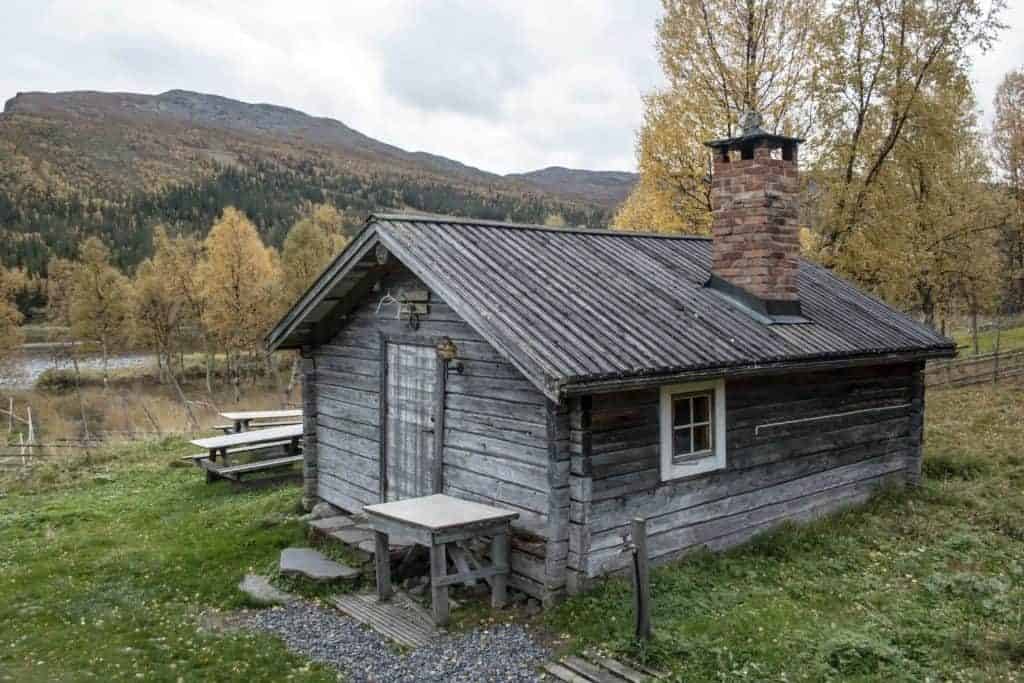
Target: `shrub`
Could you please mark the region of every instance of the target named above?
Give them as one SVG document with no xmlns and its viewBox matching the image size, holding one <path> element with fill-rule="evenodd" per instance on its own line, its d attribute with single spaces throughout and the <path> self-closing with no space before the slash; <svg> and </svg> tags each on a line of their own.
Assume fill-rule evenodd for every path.
<svg viewBox="0 0 1024 683">
<path fill-rule="evenodd" d="M 65 369 L 51 368 L 44 371 L 37 380 L 35 386 L 38 390 L 56 394 L 68 393 L 74 390 L 76 385 L 75 374 L 73 370 Z"/>
</svg>

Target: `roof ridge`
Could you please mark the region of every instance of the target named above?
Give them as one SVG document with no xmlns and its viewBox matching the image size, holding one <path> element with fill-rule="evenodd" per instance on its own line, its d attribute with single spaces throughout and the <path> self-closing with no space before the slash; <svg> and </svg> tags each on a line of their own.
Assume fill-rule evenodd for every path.
<svg viewBox="0 0 1024 683">
<path fill-rule="evenodd" d="M 700 235 L 673 234 L 607 229 L 595 229 L 576 227 L 556 227 L 533 224 L 431 214 L 381 213 L 371 213 L 367 222 L 379 221 L 398 222 L 419 222 L 441 224 L 467 225 L 571 234 L 601 235 L 621 237 L 634 237 L 681 240 L 710 241 L 712 237 Z"/>
</svg>

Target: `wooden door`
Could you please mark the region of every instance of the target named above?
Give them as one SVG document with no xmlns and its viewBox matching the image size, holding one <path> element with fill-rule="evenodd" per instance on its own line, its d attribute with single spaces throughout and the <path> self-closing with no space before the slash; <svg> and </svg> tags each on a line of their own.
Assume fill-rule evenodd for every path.
<svg viewBox="0 0 1024 683">
<path fill-rule="evenodd" d="M 389 501 L 433 494 L 433 486 L 435 386 L 438 360 L 434 347 L 390 342 L 386 344 L 387 361 L 385 443 L 385 462 L 386 478 L 385 499 Z"/>
</svg>

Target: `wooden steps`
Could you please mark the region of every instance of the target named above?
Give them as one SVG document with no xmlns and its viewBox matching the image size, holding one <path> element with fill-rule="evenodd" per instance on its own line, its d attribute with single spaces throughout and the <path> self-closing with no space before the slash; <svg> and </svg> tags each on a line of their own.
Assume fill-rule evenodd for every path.
<svg viewBox="0 0 1024 683">
<path fill-rule="evenodd" d="M 554 680 L 566 683 L 649 683 L 663 677 L 656 672 L 641 667 L 631 666 L 595 653 L 586 653 L 584 657 L 568 656 L 557 662 L 551 662 L 545 665 L 544 669 Z"/>
<path fill-rule="evenodd" d="M 290 465 L 303 460 L 303 456 L 297 455 L 257 461 L 233 466 L 222 467 L 218 470 L 220 475 L 229 477 L 232 475 L 236 475 L 278 468 Z"/>
<path fill-rule="evenodd" d="M 329 598 L 329 602 L 350 617 L 368 626 L 382 635 L 404 646 L 411 647 L 420 647 L 427 644 L 441 633 L 434 625 L 429 613 L 412 599 L 400 591 L 396 591 L 388 602 L 379 602 L 375 594 L 343 594 Z"/>
</svg>

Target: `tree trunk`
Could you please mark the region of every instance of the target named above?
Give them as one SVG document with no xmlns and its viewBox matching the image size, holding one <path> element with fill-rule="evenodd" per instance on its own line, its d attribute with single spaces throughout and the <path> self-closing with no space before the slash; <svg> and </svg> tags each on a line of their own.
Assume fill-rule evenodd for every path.
<svg viewBox="0 0 1024 683">
<path fill-rule="evenodd" d="M 106 339 L 101 341 L 102 367 L 104 391 L 107 390 L 109 381 L 108 370 L 108 348 Z"/>
<path fill-rule="evenodd" d="M 73 345 L 70 354 L 75 376 L 75 388 L 80 408 L 80 413 L 82 421 L 84 438 L 87 442 L 91 439 L 88 423 L 84 400 L 81 390 L 80 373 L 80 369 L 75 351 Z"/>
<path fill-rule="evenodd" d="M 185 411 L 191 430 L 195 432 L 199 430 L 199 424 L 193 413 L 190 405 L 184 394 L 173 370 L 169 372 L 171 382 Z"/>
<path fill-rule="evenodd" d="M 290 402 L 291 393 L 293 391 L 298 377 L 300 365 L 300 357 L 297 353 L 294 358 L 288 382 L 284 390 L 282 408 L 287 409 Z"/>
<path fill-rule="evenodd" d="M 996 320 L 996 324 L 994 344 L 993 375 L 993 384 L 997 384 L 999 379 L 999 368 L 1000 352 L 1002 319 L 1001 318 L 1002 312 L 1001 310 L 997 313 Z"/>
<path fill-rule="evenodd" d="M 214 359 L 214 355 L 210 347 L 209 335 L 204 333 L 203 336 L 203 340 L 206 364 L 205 378 L 207 394 L 212 396 L 213 392 L 212 387 L 212 374 Z"/>
<path fill-rule="evenodd" d="M 978 305 L 976 297 L 972 297 L 970 302 L 971 329 L 973 348 L 973 355 L 979 355 L 979 341 L 978 318 Z"/>
</svg>

